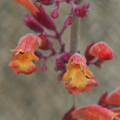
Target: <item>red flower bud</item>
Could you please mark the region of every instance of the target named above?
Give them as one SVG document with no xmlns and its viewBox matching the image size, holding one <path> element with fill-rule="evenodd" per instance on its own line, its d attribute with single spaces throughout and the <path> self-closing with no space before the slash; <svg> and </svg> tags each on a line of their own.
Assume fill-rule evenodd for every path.
<svg viewBox="0 0 120 120">
<path fill-rule="evenodd" d="M 53 21 L 52 20 L 45 11 L 41 5 L 40 6 L 36 5 L 36 7 L 40 10 L 38 11 L 36 16 L 34 16 L 38 22 L 40 22 L 42 25 L 51 30 L 56 30 L 56 27 Z"/>
<path fill-rule="evenodd" d="M 55 71 L 59 71 L 58 70 L 62 71 L 66 69 L 66 67 L 63 61 L 61 60 L 56 60 L 55 67 Z"/>
<path fill-rule="evenodd" d="M 68 63 L 68 62 L 70 58 L 73 54 L 71 52 L 67 52 L 58 57 L 58 59 L 63 61 L 64 63 Z"/>
<path fill-rule="evenodd" d="M 58 8 L 53 8 L 50 15 L 51 15 L 51 17 L 55 19 L 58 18 L 59 15 Z"/>
<path fill-rule="evenodd" d="M 113 52 L 111 48 L 104 42 L 101 42 L 97 43 L 90 48 L 89 53 L 91 55 L 97 57 L 101 60 L 109 60 L 113 58 Z"/>
<path fill-rule="evenodd" d="M 49 50 L 53 48 L 53 44 L 46 36 L 41 33 L 39 36 L 40 40 L 41 38 L 41 43 L 39 47 L 41 49 L 45 50 Z"/>
<path fill-rule="evenodd" d="M 92 105 L 88 106 L 78 109 L 73 112 L 72 111 L 71 117 L 74 119 L 79 119 L 79 118 L 87 120 L 118 120 L 115 118 L 118 118 L 118 114 L 113 112 L 112 111 L 102 107 L 98 105 Z"/>
<path fill-rule="evenodd" d="M 44 28 L 43 27 L 40 23 L 30 16 L 29 15 L 25 15 L 25 16 L 27 19 L 28 20 L 23 20 L 23 24 L 24 24 L 31 29 L 36 32 L 41 32 L 39 33 L 44 32 Z"/>
<path fill-rule="evenodd" d="M 67 15 L 64 22 L 66 26 L 70 25 L 74 22 L 75 16 L 73 13 L 71 13 Z"/>
</svg>

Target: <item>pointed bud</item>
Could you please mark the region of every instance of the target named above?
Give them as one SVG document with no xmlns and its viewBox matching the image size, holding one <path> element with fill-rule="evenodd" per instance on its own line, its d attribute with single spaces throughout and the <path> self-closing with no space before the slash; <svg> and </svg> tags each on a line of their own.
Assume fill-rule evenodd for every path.
<svg viewBox="0 0 120 120">
<path fill-rule="evenodd" d="M 41 43 L 39 47 L 40 49 L 45 50 L 49 50 L 53 48 L 53 44 L 42 32 L 38 37 L 41 39 Z"/>
<path fill-rule="evenodd" d="M 29 15 L 25 15 L 25 16 L 27 19 L 28 20 L 23 20 L 23 24 L 30 28 L 31 29 L 36 32 L 41 32 L 39 33 L 44 32 L 44 28 L 43 27 L 40 23 L 30 16 Z"/>
<path fill-rule="evenodd" d="M 97 57 L 101 60 L 111 60 L 113 57 L 113 52 L 111 48 L 104 42 L 99 42 L 97 43 L 90 48 L 89 53 L 92 57 L 93 56 Z"/>
<path fill-rule="evenodd" d="M 39 13 L 38 11 L 36 16 L 34 16 L 38 22 L 40 22 L 42 25 L 51 30 L 56 30 L 56 27 L 54 23 L 47 13 L 45 11 L 41 5 L 40 6 L 38 5 L 35 6 L 39 9 Z"/>
<path fill-rule="evenodd" d="M 56 60 L 55 67 L 55 71 L 59 71 L 58 70 L 62 71 L 66 69 L 66 67 L 63 61 L 61 60 Z"/>
</svg>

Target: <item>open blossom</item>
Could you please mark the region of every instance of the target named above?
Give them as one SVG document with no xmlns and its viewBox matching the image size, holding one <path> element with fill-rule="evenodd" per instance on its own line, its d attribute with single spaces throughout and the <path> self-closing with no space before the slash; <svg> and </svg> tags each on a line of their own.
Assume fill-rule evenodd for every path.
<svg viewBox="0 0 120 120">
<path fill-rule="evenodd" d="M 111 48 L 104 42 L 99 42 L 95 44 L 90 48 L 89 53 L 92 57 L 93 56 L 97 57 L 101 60 L 109 60 L 113 58 L 113 52 Z"/>
<path fill-rule="evenodd" d="M 86 16 L 87 18 L 87 12 L 89 12 L 86 8 L 81 5 L 82 6 L 77 5 L 75 8 L 75 12 L 76 16 L 80 17 L 81 18 L 85 17 Z"/>
<path fill-rule="evenodd" d="M 104 107 L 108 107 L 113 104 L 114 105 L 120 105 L 120 88 L 116 90 L 109 94 L 106 93 L 102 95 L 98 104 Z"/>
<path fill-rule="evenodd" d="M 56 30 L 56 27 L 53 21 L 52 20 L 42 7 L 41 5 L 39 6 L 40 5 L 35 5 L 30 1 L 32 0 L 14 0 L 19 3 L 23 6 L 33 15 L 35 19 L 39 22 L 45 27 L 51 30 Z"/>
<path fill-rule="evenodd" d="M 71 117 L 74 119 L 79 119 L 80 118 L 86 120 L 118 120 L 118 115 L 120 114 L 116 113 L 112 112 L 112 111 L 102 107 L 98 105 L 89 105 L 91 106 L 82 107 L 84 108 L 76 109 L 71 115 Z"/>
<path fill-rule="evenodd" d="M 39 59 L 34 53 L 34 52 L 38 47 L 41 43 L 41 42 L 40 38 L 32 34 L 26 34 L 28 35 L 24 36 L 21 38 L 20 39 L 18 43 L 18 46 L 14 49 L 10 51 L 13 52 L 13 55 L 9 64 L 9 67 L 17 74 L 23 73 L 26 74 L 32 74 L 30 73 L 34 72 L 39 69 L 38 66 L 31 62 L 34 60 L 34 61 L 38 61 Z"/>
<path fill-rule="evenodd" d="M 71 78 L 71 81 L 66 83 L 65 86 L 66 89 L 70 91 L 74 94 L 76 95 L 82 92 L 89 92 L 90 90 L 93 86 L 98 84 L 98 82 L 93 78 L 94 76 L 91 72 L 86 64 L 86 60 L 85 57 L 78 53 L 76 53 L 70 58 L 69 63 L 69 65 L 66 72 L 65 73 L 62 79 L 64 81 L 69 81 Z"/>
</svg>

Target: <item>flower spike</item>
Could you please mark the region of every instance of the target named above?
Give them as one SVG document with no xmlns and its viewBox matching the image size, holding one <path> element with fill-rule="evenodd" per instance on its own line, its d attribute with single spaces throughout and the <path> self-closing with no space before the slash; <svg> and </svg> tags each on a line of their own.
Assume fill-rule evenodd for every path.
<svg viewBox="0 0 120 120">
<path fill-rule="evenodd" d="M 74 94 L 76 95 L 81 93 L 82 92 L 86 92 L 86 93 L 90 91 L 90 90 L 93 86 L 98 84 L 98 82 L 93 78 L 94 76 L 91 72 L 86 64 L 86 60 L 85 57 L 78 53 L 76 53 L 70 58 L 69 63 L 69 65 L 66 72 L 65 73 L 62 79 L 64 81 L 69 81 L 71 78 L 71 81 L 66 83 L 65 86 L 66 89 L 70 91 Z"/>
<path fill-rule="evenodd" d="M 38 47 L 39 45 L 40 47 L 41 42 L 40 38 L 32 34 L 26 34 L 28 35 L 24 36 L 21 38 L 20 39 L 18 43 L 18 46 L 14 49 L 10 51 L 13 52 L 13 55 L 9 64 L 9 67 L 17 74 L 23 73 L 26 74 L 30 74 L 34 72 L 39 69 L 38 66 L 32 63 L 32 60 L 37 61 L 40 59 L 34 54 L 34 52 Z"/>
</svg>

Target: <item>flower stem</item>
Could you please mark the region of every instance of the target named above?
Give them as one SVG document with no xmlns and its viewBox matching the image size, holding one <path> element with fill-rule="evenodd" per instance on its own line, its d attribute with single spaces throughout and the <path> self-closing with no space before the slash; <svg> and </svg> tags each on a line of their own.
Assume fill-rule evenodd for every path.
<svg viewBox="0 0 120 120">
<path fill-rule="evenodd" d="M 70 48 L 72 53 L 74 53 L 78 51 L 78 22 L 79 18 L 77 17 L 71 27 L 71 47 Z M 75 107 L 75 98 L 73 94 L 69 94 L 68 92 L 68 109 L 71 109 L 74 105 Z"/>
</svg>

